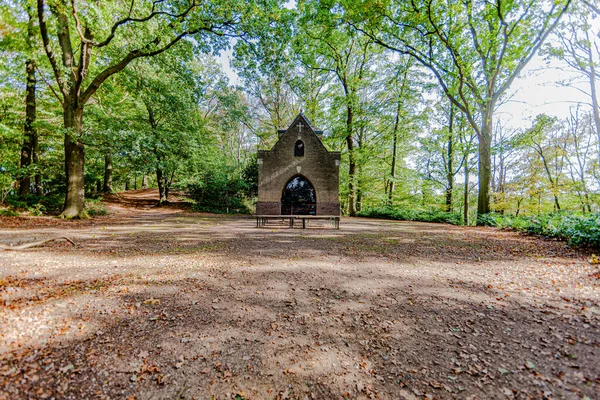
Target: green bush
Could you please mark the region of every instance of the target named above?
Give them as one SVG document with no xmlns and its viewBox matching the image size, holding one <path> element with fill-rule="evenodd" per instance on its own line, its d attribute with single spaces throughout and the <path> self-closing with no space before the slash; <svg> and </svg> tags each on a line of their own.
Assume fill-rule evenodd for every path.
<svg viewBox="0 0 600 400">
<path fill-rule="evenodd" d="M 249 210 L 245 202 L 245 194 L 248 189 L 246 184 L 241 178 L 230 177 L 225 174 L 215 174 L 204 176 L 204 179 L 194 183 L 190 183 L 187 188 L 187 193 L 195 202 L 192 208 L 194 211 L 220 213 L 231 213 L 248 214 Z"/>
<path fill-rule="evenodd" d="M 0 209 L 0 216 L 10 216 L 8 217 L 15 216 L 19 216 L 19 213 L 10 209 Z"/>
<path fill-rule="evenodd" d="M 463 223 L 462 216 L 459 214 L 435 210 L 423 210 L 399 208 L 387 207 L 377 207 L 361 210 L 358 214 L 358 216 L 371 218 L 377 218 L 398 220 L 413 221 L 428 222 L 447 223 L 455 225 L 460 225 Z"/>
<path fill-rule="evenodd" d="M 9 205 L 9 207 L 15 210 L 26 210 L 28 207 L 30 203 L 26 200 L 32 196 L 28 196 L 23 198 L 15 197 L 8 197 L 5 202 Z"/>
<path fill-rule="evenodd" d="M 39 203 L 44 206 L 44 211 L 43 209 L 44 214 L 49 215 L 58 215 L 62 211 L 64 203 L 64 194 L 59 194 L 53 193 L 39 198 Z"/>
<path fill-rule="evenodd" d="M 43 216 L 45 213 L 45 207 L 43 204 L 39 203 L 37 204 L 35 204 L 27 208 L 28 211 L 31 215 L 36 216 Z"/>
<path fill-rule="evenodd" d="M 35 216 L 50 215 L 56 215 L 60 213 L 62 209 L 64 201 L 64 195 L 58 194 L 50 194 L 43 196 L 30 194 L 23 196 L 11 196 L 6 199 L 5 203 L 12 209 L 18 211 L 26 211 Z"/>
<path fill-rule="evenodd" d="M 492 226 L 505 229 L 510 229 L 526 233 L 531 235 L 535 235 L 567 241 L 571 246 L 584 246 L 600 248 L 600 213 L 582 214 L 566 213 L 561 213 L 547 214 L 532 216 L 506 216 L 492 213 L 479 216 L 478 222 L 482 225 Z"/>
<path fill-rule="evenodd" d="M 85 210 L 88 214 L 88 215 L 97 216 L 107 215 L 108 212 L 106 206 L 101 202 L 101 198 L 97 198 L 99 199 L 86 199 L 86 203 Z"/>
</svg>

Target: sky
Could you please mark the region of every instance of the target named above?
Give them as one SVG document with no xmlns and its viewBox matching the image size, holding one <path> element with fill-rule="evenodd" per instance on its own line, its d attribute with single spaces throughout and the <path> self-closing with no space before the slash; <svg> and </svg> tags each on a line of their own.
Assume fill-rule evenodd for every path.
<svg viewBox="0 0 600 400">
<path fill-rule="evenodd" d="M 531 121 L 539 114 L 544 113 L 562 118 L 568 117 L 570 107 L 580 103 L 588 103 L 589 99 L 576 88 L 587 90 L 585 81 L 573 73 L 566 72 L 563 63 L 557 60 L 545 61 L 542 56 L 536 55 L 521 74 L 513 83 L 509 91 L 510 99 L 500 106 L 495 115 L 506 127 L 522 128 L 531 126 Z M 574 78 L 573 87 L 561 86 L 557 82 L 569 78 Z"/>
</svg>

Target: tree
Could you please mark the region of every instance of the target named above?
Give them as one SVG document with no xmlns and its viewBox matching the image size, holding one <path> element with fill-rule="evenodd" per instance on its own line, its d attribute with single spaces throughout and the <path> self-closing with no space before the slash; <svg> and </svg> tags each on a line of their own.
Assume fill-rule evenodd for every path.
<svg viewBox="0 0 600 400">
<path fill-rule="evenodd" d="M 597 156 L 600 161 L 600 101 L 598 97 L 597 81 L 600 77 L 599 69 L 600 63 L 600 31 L 594 32 L 592 20 L 600 14 L 591 3 L 583 2 L 573 4 L 566 17 L 555 32 L 555 36 L 559 44 L 549 44 L 545 50 L 549 55 L 565 62 L 570 69 L 586 79 L 589 86 L 589 91 L 579 90 L 589 97 L 597 141 Z"/>
<path fill-rule="evenodd" d="M 201 70 L 194 68 L 193 62 L 186 59 L 183 53 L 187 50 L 182 45 L 176 54 L 164 54 L 156 57 L 154 62 L 138 62 L 121 75 L 123 84 L 133 96 L 132 100 L 135 111 L 129 117 L 134 122 L 127 131 L 123 132 L 129 145 L 130 152 L 136 153 L 129 158 L 137 157 L 144 161 L 139 163 L 153 166 L 159 190 L 159 204 L 168 202 L 169 191 L 180 166 L 188 160 L 199 144 L 203 129 L 198 101 L 204 88 L 196 78 L 201 74 Z"/>
<path fill-rule="evenodd" d="M 358 102 L 360 89 L 364 83 L 363 79 L 368 72 L 368 63 L 372 61 L 373 45 L 371 39 L 357 34 L 340 20 L 340 15 L 332 11 L 331 4 L 325 1 L 302 1 L 298 3 L 299 16 L 299 29 L 300 33 L 297 37 L 294 49 L 300 56 L 301 62 L 310 69 L 330 72 L 336 79 L 343 91 L 345 114 L 345 126 L 344 139 L 348 152 L 348 211 L 351 216 L 356 215 L 357 184 L 357 166 L 355 150 L 357 146 L 357 128 L 355 118 L 360 106 Z"/>
<path fill-rule="evenodd" d="M 464 114 L 477 135 L 479 143 L 479 181 L 478 214 L 490 213 L 491 151 L 494 112 L 501 97 L 532 58 L 568 8 L 571 0 L 564 0 L 553 2 L 534 0 L 523 2 L 500 1 L 493 2 L 466 0 L 425 0 L 405 2 L 363 0 L 358 2 L 343 2 L 347 11 L 346 18 L 354 27 L 380 45 L 397 53 L 410 55 L 432 72 L 449 100 Z"/>
<path fill-rule="evenodd" d="M 242 1 L 214 2 L 200 6 L 195 0 L 186 1 L 120 2 L 107 3 L 91 2 L 80 2 L 61 0 L 37 0 L 40 33 L 45 51 L 52 68 L 55 80 L 54 92 L 62 103 L 64 135 L 65 167 L 67 186 L 63 216 L 69 218 L 84 217 L 84 155 L 83 126 L 84 108 L 98 89 L 107 79 L 123 70 L 135 59 L 151 57 L 168 50 L 188 36 L 196 35 L 195 42 L 199 48 L 218 50 L 227 45 L 227 37 L 241 34 L 236 30 L 243 21 L 247 25 L 256 19 L 242 13 L 253 9 L 254 4 Z M 52 19 L 55 24 L 47 24 L 48 17 Z"/>
<path fill-rule="evenodd" d="M 34 46 L 35 40 L 34 36 L 35 32 L 35 15 L 32 7 L 27 4 L 27 10 L 28 20 L 27 27 L 26 50 L 28 56 L 25 63 L 26 75 L 26 94 L 25 105 L 24 139 L 21 151 L 21 167 L 26 169 L 33 164 L 37 164 L 38 160 L 39 142 L 37 130 L 35 126 L 36 114 L 36 62 L 33 56 Z M 29 194 L 31 185 L 30 176 L 28 170 L 19 182 L 19 194 L 24 195 Z M 41 179 L 39 173 L 35 173 L 35 189 L 37 194 L 41 194 Z"/>
<path fill-rule="evenodd" d="M 423 100 L 422 96 L 424 91 L 428 89 L 424 83 L 421 74 L 414 66 L 414 59 L 407 57 L 403 57 L 398 60 L 393 59 L 386 62 L 388 68 L 390 68 L 384 82 L 384 86 L 381 91 L 386 96 L 381 107 L 376 111 L 380 115 L 385 113 L 385 106 L 388 105 L 392 112 L 389 116 L 393 118 L 388 121 L 382 119 L 383 129 L 391 133 L 391 150 L 389 170 L 389 176 L 386 180 L 385 189 L 388 204 L 393 206 L 394 194 L 398 179 L 399 154 L 401 145 L 406 143 L 407 137 L 418 130 L 420 120 L 424 119 L 417 106 L 418 102 Z"/>
<path fill-rule="evenodd" d="M 562 150 L 566 157 L 566 161 L 569 167 L 569 173 L 573 187 L 580 201 L 582 212 L 591 212 L 590 194 L 587 181 L 590 171 L 590 152 L 593 148 L 594 135 L 591 121 L 593 118 L 590 112 L 584 113 L 579 106 L 570 109 L 570 115 L 567 119 L 566 124 L 566 134 L 562 141 Z"/>
<path fill-rule="evenodd" d="M 507 183 L 509 179 L 509 174 L 518 155 L 518 151 L 516 151 L 517 144 L 515 139 L 516 129 L 508 129 L 502 123 L 498 122 L 495 125 L 492 147 L 492 191 L 495 197 L 494 205 L 496 210 L 502 214 L 509 205 L 507 201 L 506 190 L 507 192 Z"/>
<path fill-rule="evenodd" d="M 25 74 L 15 73 L 10 79 L 7 75 L 3 77 L 8 83 L 13 79 L 22 82 L 14 82 L 13 90 L 24 86 L 24 115 L 22 119 L 22 129 L 23 137 L 21 145 L 18 178 L 18 192 L 21 196 L 31 194 L 31 177 L 35 176 L 35 191 L 41 194 L 41 186 L 39 170 L 36 166 L 38 159 L 39 148 L 38 133 L 36 126 L 36 89 L 37 81 L 36 72 L 37 66 L 36 59 L 37 53 L 35 12 L 30 1 L 26 0 L 19 0 L 10 4 L 0 5 L 0 18 L 5 26 L 0 42 L 4 55 L 10 57 L 14 63 L 13 67 L 22 70 Z"/>
<path fill-rule="evenodd" d="M 537 116 L 533 123 L 532 127 L 523 132 L 517 140 L 522 145 L 532 149 L 542 165 L 534 167 L 538 170 L 542 168 L 546 175 L 553 198 L 556 211 L 561 211 L 561 206 L 559 201 L 560 181 L 566 160 L 566 154 L 563 149 L 561 144 L 562 140 L 560 136 L 560 126 L 559 121 L 555 118 L 543 114 Z M 536 157 L 529 157 L 531 163 Z"/>
</svg>

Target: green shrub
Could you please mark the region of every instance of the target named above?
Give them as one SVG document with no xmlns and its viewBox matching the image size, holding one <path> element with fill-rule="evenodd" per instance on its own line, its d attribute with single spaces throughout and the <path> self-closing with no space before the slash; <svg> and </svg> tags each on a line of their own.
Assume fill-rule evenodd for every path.
<svg viewBox="0 0 600 400">
<path fill-rule="evenodd" d="M 9 205 L 10 208 L 17 210 L 25 210 L 28 208 L 29 204 L 26 200 L 26 198 L 12 197 L 8 197 L 5 202 Z"/>
<path fill-rule="evenodd" d="M 43 204 L 37 203 L 39 204 L 35 204 L 27 208 L 27 210 L 31 215 L 36 216 L 43 216 L 45 213 L 45 207 Z"/>
<path fill-rule="evenodd" d="M 98 216 L 107 215 L 108 211 L 105 205 L 101 202 L 101 198 L 97 198 L 99 199 L 86 199 L 86 203 L 85 210 L 88 214 L 94 216 Z"/>
<path fill-rule="evenodd" d="M 16 211 L 9 209 L 0 209 L 0 216 L 10 216 L 8 217 L 15 216 L 19 216 L 19 212 L 18 214 Z"/>
<path fill-rule="evenodd" d="M 7 198 L 5 202 L 11 209 L 21 211 L 26 211 L 35 216 L 48 215 L 58 215 L 62 210 L 64 199 L 64 195 L 52 193 L 44 196 L 31 194 L 23 196 L 11 196 Z"/>
<path fill-rule="evenodd" d="M 58 215 L 62 211 L 64 203 L 64 195 L 58 194 L 52 193 L 54 194 L 49 194 L 40 198 L 39 201 L 44 207 L 44 214 L 49 215 Z"/>
<path fill-rule="evenodd" d="M 503 228 L 503 216 L 499 214 L 493 213 L 487 213 L 489 214 L 485 214 L 477 215 L 477 225 L 482 226 L 490 226 L 494 227 Z"/>
<path fill-rule="evenodd" d="M 447 223 L 455 225 L 460 225 L 463 223 L 462 216 L 459 214 L 435 210 L 423 210 L 399 208 L 387 207 L 376 207 L 362 210 L 358 213 L 358 216 L 372 218 L 376 218 L 411 221 L 430 222 Z"/>
<path fill-rule="evenodd" d="M 188 184 L 187 193 L 195 202 L 192 208 L 195 211 L 221 213 L 231 213 L 248 214 L 249 210 L 246 204 L 245 197 L 245 193 L 249 190 L 246 184 L 241 178 L 230 177 L 225 174 L 211 174 L 196 182 Z"/>
<path fill-rule="evenodd" d="M 197 212 L 202 212 L 219 214 L 223 214 L 227 213 L 232 214 L 248 214 L 249 212 L 248 208 L 244 205 L 238 208 L 228 208 L 220 206 L 211 206 L 196 204 L 192 205 L 192 211 Z"/>
<path fill-rule="evenodd" d="M 530 216 L 504 216 L 492 213 L 479 216 L 478 221 L 481 224 L 506 229 L 510 229 L 532 235 L 535 235 L 567 241 L 569 245 L 576 246 L 584 246 L 600 248 L 600 213 L 584 214 L 564 213 L 559 213 Z"/>
</svg>

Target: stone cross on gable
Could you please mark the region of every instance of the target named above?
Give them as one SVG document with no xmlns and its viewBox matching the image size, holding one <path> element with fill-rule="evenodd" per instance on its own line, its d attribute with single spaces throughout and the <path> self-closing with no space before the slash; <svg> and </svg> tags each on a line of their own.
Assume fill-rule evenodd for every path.
<svg viewBox="0 0 600 400">
<path fill-rule="evenodd" d="M 302 132 L 302 128 L 307 125 L 302 124 L 302 122 L 299 122 L 297 126 L 298 126 L 300 134 Z"/>
</svg>

